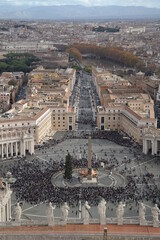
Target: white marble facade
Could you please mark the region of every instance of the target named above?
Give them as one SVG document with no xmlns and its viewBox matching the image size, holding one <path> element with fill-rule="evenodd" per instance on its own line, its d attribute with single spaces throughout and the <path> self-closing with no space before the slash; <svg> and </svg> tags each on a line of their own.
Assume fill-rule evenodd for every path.
<svg viewBox="0 0 160 240">
<path fill-rule="evenodd" d="M 33 134 L 25 131 L 17 131 L 11 130 L 13 131 L 2 132 L 1 130 L 0 135 L 0 158 L 1 160 L 10 158 L 15 157 L 21 157 L 25 156 L 27 152 L 31 154 L 35 153 L 34 152 L 34 138 Z"/>
<path fill-rule="evenodd" d="M 144 128 L 143 137 L 143 152 L 144 154 L 148 154 L 149 150 L 150 151 L 152 155 L 156 155 L 160 153 L 160 131 L 159 129 L 151 128 L 146 128 L 145 130 Z"/>
</svg>

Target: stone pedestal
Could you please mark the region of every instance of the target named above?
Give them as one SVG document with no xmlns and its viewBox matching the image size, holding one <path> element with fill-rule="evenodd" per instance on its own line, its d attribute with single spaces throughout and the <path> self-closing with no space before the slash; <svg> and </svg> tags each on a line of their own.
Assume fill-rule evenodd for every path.
<svg viewBox="0 0 160 240">
<path fill-rule="evenodd" d="M 48 225 L 49 226 L 54 226 L 55 225 L 54 220 L 53 222 L 49 222 Z"/>
<path fill-rule="evenodd" d="M 140 220 L 140 226 L 146 226 L 147 225 L 147 221 L 145 220 Z"/>
<path fill-rule="evenodd" d="M 117 224 L 119 225 L 123 225 L 123 218 L 119 218 L 121 219 L 117 219 Z"/>
<path fill-rule="evenodd" d="M 60 224 L 58 225 L 65 226 L 67 225 L 67 221 L 62 221 L 58 223 Z"/>
<path fill-rule="evenodd" d="M 13 222 L 12 221 L 12 226 L 21 226 L 21 222 L 15 222 L 17 221 Z"/>
<path fill-rule="evenodd" d="M 83 222 L 84 225 L 89 225 L 89 219 L 84 219 Z"/>
<path fill-rule="evenodd" d="M 106 225 L 106 218 L 100 218 L 100 225 Z"/>
<path fill-rule="evenodd" d="M 153 221 L 153 227 L 158 228 L 160 227 L 159 221 Z"/>
<path fill-rule="evenodd" d="M 82 184 L 97 184 L 98 183 L 97 178 L 92 178 L 92 176 L 90 180 L 88 177 L 84 177 L 83 179 L 82 177 Z"/>
</svg>

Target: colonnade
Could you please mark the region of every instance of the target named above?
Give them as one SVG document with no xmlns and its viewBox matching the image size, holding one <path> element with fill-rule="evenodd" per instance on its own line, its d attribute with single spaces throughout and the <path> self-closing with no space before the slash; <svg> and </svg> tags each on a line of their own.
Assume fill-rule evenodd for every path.
<svg viewBox="0 0 160 240">
<path fill-rule="evenodd" d="M 158 143 L 160 140 L 154 139 L 149 139 L 145 138 L 144 140 L 143 138 L 143 152 L 144 154 L 148 154 L 148 153 L 150 150 L 152 155 L 157 155 L 159 151 L 158 147 Z"/>
<path fill-rule="evenodd" d="M 35 153 L 34 152 L 34 141 L 30 140 L 26 141 L 21 140 L 17 141 L 12 141 L 7 140 L 6 142 L 0 143 L 0 155 L 1 159 L 12 157 L 17 156 L 15 157 L 21 156 L 25 156 L 27 152 L 31 154 Z"/>
<path fill-rule="evenodd" d="M 145 130 L 144 128 L 143 135 L 143 152 L 144 154 L 148 154 L 149 150 L 150 151 L 152 155 L 156 155 L 160 153 L 160 129 L 152 128 L 146 128 Z"/>
<path fill-rule="evenodd" d="M 16 134 L 13 132 L 0 135 L 0 159 L 6 159 L 14 157 L 19 157 L 26 156 L 26 154 L 27 152 L 31 154 L 35 153 L 34 152 L 34 135 L 31 133 L 21 131 L 23 132 L 17 132 Z"/>
</svg>

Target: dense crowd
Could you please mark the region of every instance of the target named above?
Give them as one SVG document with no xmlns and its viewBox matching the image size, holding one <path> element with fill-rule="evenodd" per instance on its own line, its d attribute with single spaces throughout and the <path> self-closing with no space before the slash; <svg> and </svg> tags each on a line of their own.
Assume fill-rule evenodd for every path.
<svg viewBox="0 0 160 240">
<path fill-rule="evenodd" d="M 132 141 L 132 139 L 128 137 L 125 137 L 122 133 L 115 131 L 101 131 L 97 130 L 99 131 L 92 131 L 88 132 L 84 131 L 73 131 L 75 132 L 70 131 L 66 131 L 63 137 L 60 138 L 62 139 L 50 139 L 49 141 L 45 142 L 43 142 L 43 146 L 38 146 L 35 148 L 44 148 L 54 146 L 61 142 L 65 141 L 67 139 L 87 139 L 90 133 L 92 139 L 105 139 L 115 143 L 121 146 L 128 147 L 131 149 L 131 152 L 135 147 L 136 151 L 136 152 L 141 150 L 141 148 L 139 145 Z"/>
<path fill-rule="evenodd" d="M 91 205 L 97 205 L 99 201 L 102 196 L 107 202 L 109 201 L 116 204 L 120 201 L 128 202 L 129 203 L 134 202 L 138 206 L 138 202 L 144 200 L 148 201 L 150 200 L 155 204 L 160 197 L 159 190 L 155 184 L 150 184 L 151 182 L 153 183 L 153 174 L 149 173 L 148 171 L 139 178 L 134 171 L 128 174 L 127 166 L 124 175 L 126 178 L 126 185 L 123 187 L 103 187 L 99 186 L 77 187 L 58 187 L 51 183 L 51 179 L 54 174 L 64 169 L 64 162 L 62 161 L 58 163 L 50 161 L 51 162 L 40 162 L 35 158 L 32 162 L 28 162 L 23 160 L 19 161 L 10 167 L 10 171 L 17 180 L 12 186 L 16 195 L 17 201 L 26 201 L 32 204 L 38 204 L 42 202 L 51 202 L 55 203 L 59 206 L 63 203 L 67 201 L 71 206 L 76 206 L 81 198 L 82 202 L 88 200 Z M 86 167 L 87 165 L 87 160 L 83 159 L 79 160 L 73 159 L 73 168 Z M 94 168 L 99 168 L 101 163 L 94 161 L 92 164 Z M 137 187 L 138 183 L 143 183 L 145 185 L 142 189 Z M 117 161 L 116 157 L 112 158 L 114 168 Z M 125 165 L 126 167 L 129 160 L 126 160 Z"/>
</svg>

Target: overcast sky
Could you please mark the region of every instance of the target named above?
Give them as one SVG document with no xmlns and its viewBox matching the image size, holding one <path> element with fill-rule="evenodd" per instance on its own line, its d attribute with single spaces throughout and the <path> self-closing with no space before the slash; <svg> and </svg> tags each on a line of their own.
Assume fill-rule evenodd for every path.
<svg viewBox="0 0 160 240">
<path fill-rule="evenodd" d="M 68 4 L 70 5 L 75 4 L 79 4 L 87 6 L 100 5 L 109 5 L 128 6 L 140 6 L 151 7 L 155 7 L 160 8 L 160 0 L 120 0 L 0 0 L 0 5 L 8 4 L 11 5 L 33 5 L 31 6 L 40 5 L 47 5 L 45 6 L 52 5 L 63 5 Z"/>
</svg>

